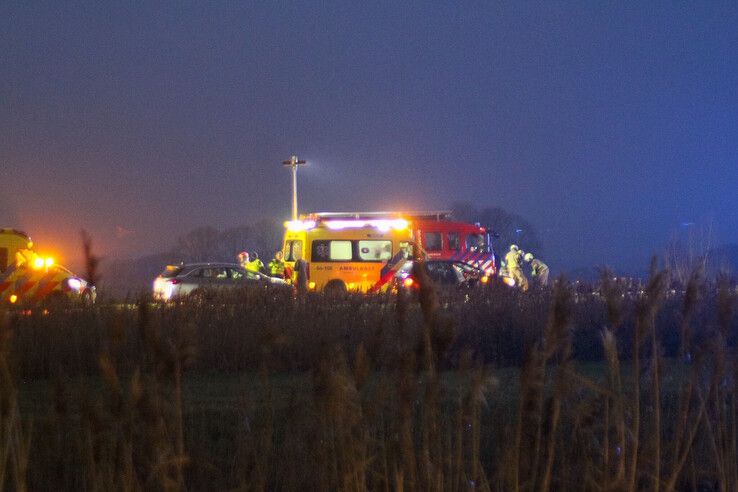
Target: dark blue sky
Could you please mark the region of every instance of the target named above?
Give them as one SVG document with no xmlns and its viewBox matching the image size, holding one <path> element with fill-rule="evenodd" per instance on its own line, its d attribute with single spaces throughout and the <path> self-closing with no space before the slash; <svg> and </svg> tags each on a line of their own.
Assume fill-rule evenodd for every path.
<svg viewBox="0 0 738 492">
<path fill-rule="evenodd" d="M 78 229 L 88 228 L 107 257 L 128 256 L 164 249 L 179 235 L 198 225 L 234 226 L 268 217 L 285 218 L 289 212 L 289 175 L 279 164 L 293 152 L 311 161 L 300 177 L 301 210 L 445 208 L 454 200 L 468 200 L 480 207 L 498 205 L 525 216 L 538 228 L 545 248 L 542 253 L 557 269 L 607 263 L 619 268 L 638 269 L 686 222 L 712 225 L 714 243 L 738 242 L 738 4 L 734 2 L 659 3 L 641 2 L 611 4 L 586 1 L 498 4 L 488 2 L 286 3 L 121 3 L 0 2 L 0 216 L 3 225 L 25 228 L 41 245 L 57 245 L 69 264 L 78 261 Z"/>
</svg>

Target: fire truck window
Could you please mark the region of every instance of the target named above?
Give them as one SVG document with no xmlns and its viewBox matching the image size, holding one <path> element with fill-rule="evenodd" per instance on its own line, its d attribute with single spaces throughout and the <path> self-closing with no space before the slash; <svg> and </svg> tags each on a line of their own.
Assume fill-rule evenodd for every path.
<svg viewBox="0 0 738 492">
<path fill-rule="evenodd" d="M 8 249 L 6 248 L 0 248 L 0 272 L 4 272 L 7 268 L 8 258 Z"/>
<path fill-rule="evenodd" d="M 466 244 L 467 250 L 475 251 L 479 251 L 484 249 L 485 240 L 484 235 L 480 234 L 468 234 L 466 237 Z"/>
<path fill-rule="evenodd" d="M 425 232 L 424 235 L 424 246 L 426 251 L 440 251 L 442 248 L 441 237 L 441 233 L 437 232 Z"/>
<path fill-rule="evenodd" d="M 392 258 L 392 245 L 391 241 L 375 240 L 360 240 L 358 243 L 359 259 L 362 261 L 385 261 Z"/>
<path fill-rule="evenodd" d="M 299 258 L 302 258 L 303 242 L 302 240 L 288 240 L 285 245 L 284 256 L 284 260 L 289 262 L 295 261 Z"/>
<path fill-rule="evenodd" d="M 450 232 L 447 234 L 448 246 L 449 250 L 453 250 L 458 251 L 460 248 L 459 237 L 459 233 L 457 232 Z"/>
</svg>

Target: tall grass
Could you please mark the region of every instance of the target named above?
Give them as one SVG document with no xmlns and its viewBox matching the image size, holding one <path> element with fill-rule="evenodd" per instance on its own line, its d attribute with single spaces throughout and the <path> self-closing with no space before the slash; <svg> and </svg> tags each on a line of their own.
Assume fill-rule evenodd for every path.
<svg viewBox="0 0 738 492">
<path fill-rule="evenodd" d="M 152 304 L 147 296 L 122 304 L 105 301 L 93 307 L 0 312 L 0 488 L 86 490 L 203 489 L 366 490 L 735 490 L 738 485 L 736 408 L 735 295 L 725 279 L 712 286 L 696 271 L 682 295 L 668 293 L 668 273 L 654 269 L 643 293 L 630 297 L 606 272 L 597 294 L 578 295 L 562 278 L 554 290 L 524 294 L 500 288 L 441 293 L 420 273 L 418 295 L 347 296 L 340 299 L 311 295 L 294 298 L 289 291 L 253 289 L 195 297 L 165 306 Z M 207 405 L 190 403 L 199 396 Z"/>
</svg>

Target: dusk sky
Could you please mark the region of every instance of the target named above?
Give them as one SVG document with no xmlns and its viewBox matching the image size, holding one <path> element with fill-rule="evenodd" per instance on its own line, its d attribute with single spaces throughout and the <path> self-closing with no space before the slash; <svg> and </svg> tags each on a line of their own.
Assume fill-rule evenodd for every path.
<svg viewBox="0 0 738 492">
<path fill-rule="evenodd" d="M 290 211 L 290 177 L 280 162 L 294 153 L 310 162 L 299 174 L 300 211 L 340 210 L 443 209 L 460 199 L 480 207 L 499 206 L 523 216 L 536 226 L 544 248 L 540 255 L 556 270 L 604 264 L 626 269 L 644 269 L 651 254 L 661 252 L 669 238 L 689 227 L 711 225 L 714 244 L 738 243 L 738 2 L 508 2 L 216 2 L 155 4 L 151 2 L 4 2 L 0 5 L 0 226 L 25 229 L 42 249 L 54 250 L 69 264 L 79 264 L 79 229 L 89 230 L 99 253 L 109 258 L 137 256 L 166 249 L 180 235 L 197 226 L 233 227 L 263 219 L 287 219 Z"/>
</svg>

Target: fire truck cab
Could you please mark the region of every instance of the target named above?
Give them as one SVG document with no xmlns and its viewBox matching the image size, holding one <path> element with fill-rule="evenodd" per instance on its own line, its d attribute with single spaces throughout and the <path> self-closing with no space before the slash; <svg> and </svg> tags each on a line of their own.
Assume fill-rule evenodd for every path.
<svg viewBox="0 0 738 492">
<path fill-rule="evenodd" d="M 15 229 L 4 228 L 0 230 L 0 303 L 9 304 L 30 305 L 41 301 L 50 296 L 69 293 L 78 296 L 87 301 L 94 301 L 95 289 L 81 278 L 77 277 L 64 267 L 57 265 L 51 257 L 45 257 L 37 253 L 33 248 L 33 243 L 28 235 Z"/>
<path fill-rule="evenodd" d="M 494 274 L 496 270 L 494 253 L 492 249 L 489 232 L 478 224 L 465 223 L 452 220 L 450 212 L 434 212 L 430 213 L 409 213 L 405 214 L 412 223 L 414 236 L 430 259 L 438 259 L 460 261 L 468 263 L 485 271 L 490 275 Z"/>
</svg>

